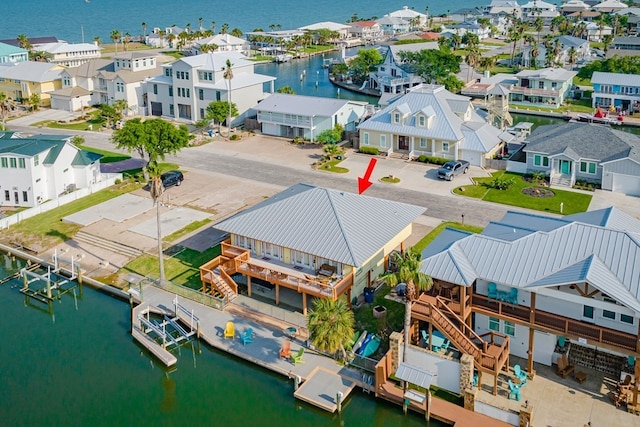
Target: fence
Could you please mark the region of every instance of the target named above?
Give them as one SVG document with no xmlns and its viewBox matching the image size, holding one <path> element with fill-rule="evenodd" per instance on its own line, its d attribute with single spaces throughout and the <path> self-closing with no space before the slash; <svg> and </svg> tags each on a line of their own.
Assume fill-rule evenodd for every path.
<svg viewBox="0 0 640 427">
<path fill-rule="evenodd" d="M 219 310 L 223 310 L 227 303 L 225 299 L 218 298 L 214 296 L 206 294 L 184 286 L 179 285 L 166 281 L 162 283 L 156 278 L 147 277 L 145 281 L 141 285 L 142 287 L 145 283 L 149 283 L 159 288 L 167 291 L 171 293 Z"/>
<path fill-rule="evenodd" d="M 122 179 L 122 174 L 119 173 L 111 174 L 102 173 L 103 180 L 90 186 L 59 197 L 13 215 L 0 219 L 0 229 L 5 229 L 12 225 L 17 224 L 26 219 L 51 210 L 89 195 L 114 185 L 117 179 Z"/>
</svg>

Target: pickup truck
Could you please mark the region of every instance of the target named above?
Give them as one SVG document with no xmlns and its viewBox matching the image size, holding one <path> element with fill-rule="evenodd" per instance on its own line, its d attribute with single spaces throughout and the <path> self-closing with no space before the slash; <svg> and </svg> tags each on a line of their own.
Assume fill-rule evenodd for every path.
<svg viewBox="0 0 640 427">
<path fill-rule="evenodd" d="M 464 173 L 467 173 L 470 163 L 464 160 L 459 160 L 457 161 L 452 161 L 445 163 L 442 167 L 438 169 L 438 178 L 443 179 L 449 180 L 449 181 L 453 180 L 454 176 Z"/>
</svg>

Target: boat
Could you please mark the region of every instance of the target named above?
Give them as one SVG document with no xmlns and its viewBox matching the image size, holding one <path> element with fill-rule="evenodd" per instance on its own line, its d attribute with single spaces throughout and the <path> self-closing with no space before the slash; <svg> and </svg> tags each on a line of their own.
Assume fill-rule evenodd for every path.
<svg viewBox="0 0 640 427">
<path fill-rule="evenodd" d="M 577 115 L 577 120 L 581 122 L 595 123 L 600 124 L 615 125 L 619 125 L 623 123 L 624 119 L 622 115 L 616 116 L 618 117 L 613 117 L 607 113 L 598 108 L 595 114 L 585 114 L 581 113 Z"/>
<path fill-rule="evenodd" d="M 352 339 L 347 346 L 348 349 L 352 349 L 353 348 L 355 344 L 359 339 L 362 334 L 361 331 L 356 331 Z"/>
<path fill-rule="evenodd" d="M 357 354 L 362 356 L 364 351 L 371 340 L 373 339 L 374 335 L 373 333 L 369 333 L 356 352 Z"/>
<path fill-rule="evenodd" d="M 369 357 L 375 353 L 378 349 L 380 345 L 381 341 L 381 337 L 376 335 L 368 342 L 368 343 L 364 349 L 361 353 L 362 357 Z"/>
<path fill-rule="evenodd" d="M 365 340 L 367 336 L 367 332 L 368 331 L 364 330 L 357 341 L 356 342 L 353 347 L 352 350 L 353 353 L 357 353 L 357 352 L 360 348 Z"/>
</svg>

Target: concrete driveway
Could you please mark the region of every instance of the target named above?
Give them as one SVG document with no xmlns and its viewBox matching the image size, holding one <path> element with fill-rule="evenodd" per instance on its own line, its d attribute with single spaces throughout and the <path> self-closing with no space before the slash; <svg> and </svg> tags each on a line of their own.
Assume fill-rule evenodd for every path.
<svg viewBox="0 0 640 427">
<path fill-rule="evenodd" d="M 64 121 L 73 119 L 78 115 L 75 113 L 59 110 L 48 109 L 44 109 L 12 120 L 8 124 L 9 127 L 18 126 L 30 126 L 35 123 L 51 120 L 55 121 L 64 120 Z M 77 132 L 73 131 L 69 131 L 76 135 Z"/>
</svg>

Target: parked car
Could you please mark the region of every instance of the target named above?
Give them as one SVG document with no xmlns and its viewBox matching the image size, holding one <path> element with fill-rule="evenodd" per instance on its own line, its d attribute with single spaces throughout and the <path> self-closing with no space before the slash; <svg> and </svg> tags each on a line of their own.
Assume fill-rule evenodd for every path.
<svg viewBox="0 0 640 427">
<path fill-rule="evenodd" d="M 162 183 L 165 188 L 175 185 L 179 187 L 184 179 L 183 173 L 179 171 L 173 170 L 162 174 L 161 177 Z"/>
<path fill-rule="evenodd" d="M 461 160 L 456 161 L 452 161 L 445 163 L 442 167 L 438 169 L 438 178 L 447 180 L 451 181 L 456 176 L 460 174 L 467 173 L 470 165 L 469 161 Z"/>
</svg>

